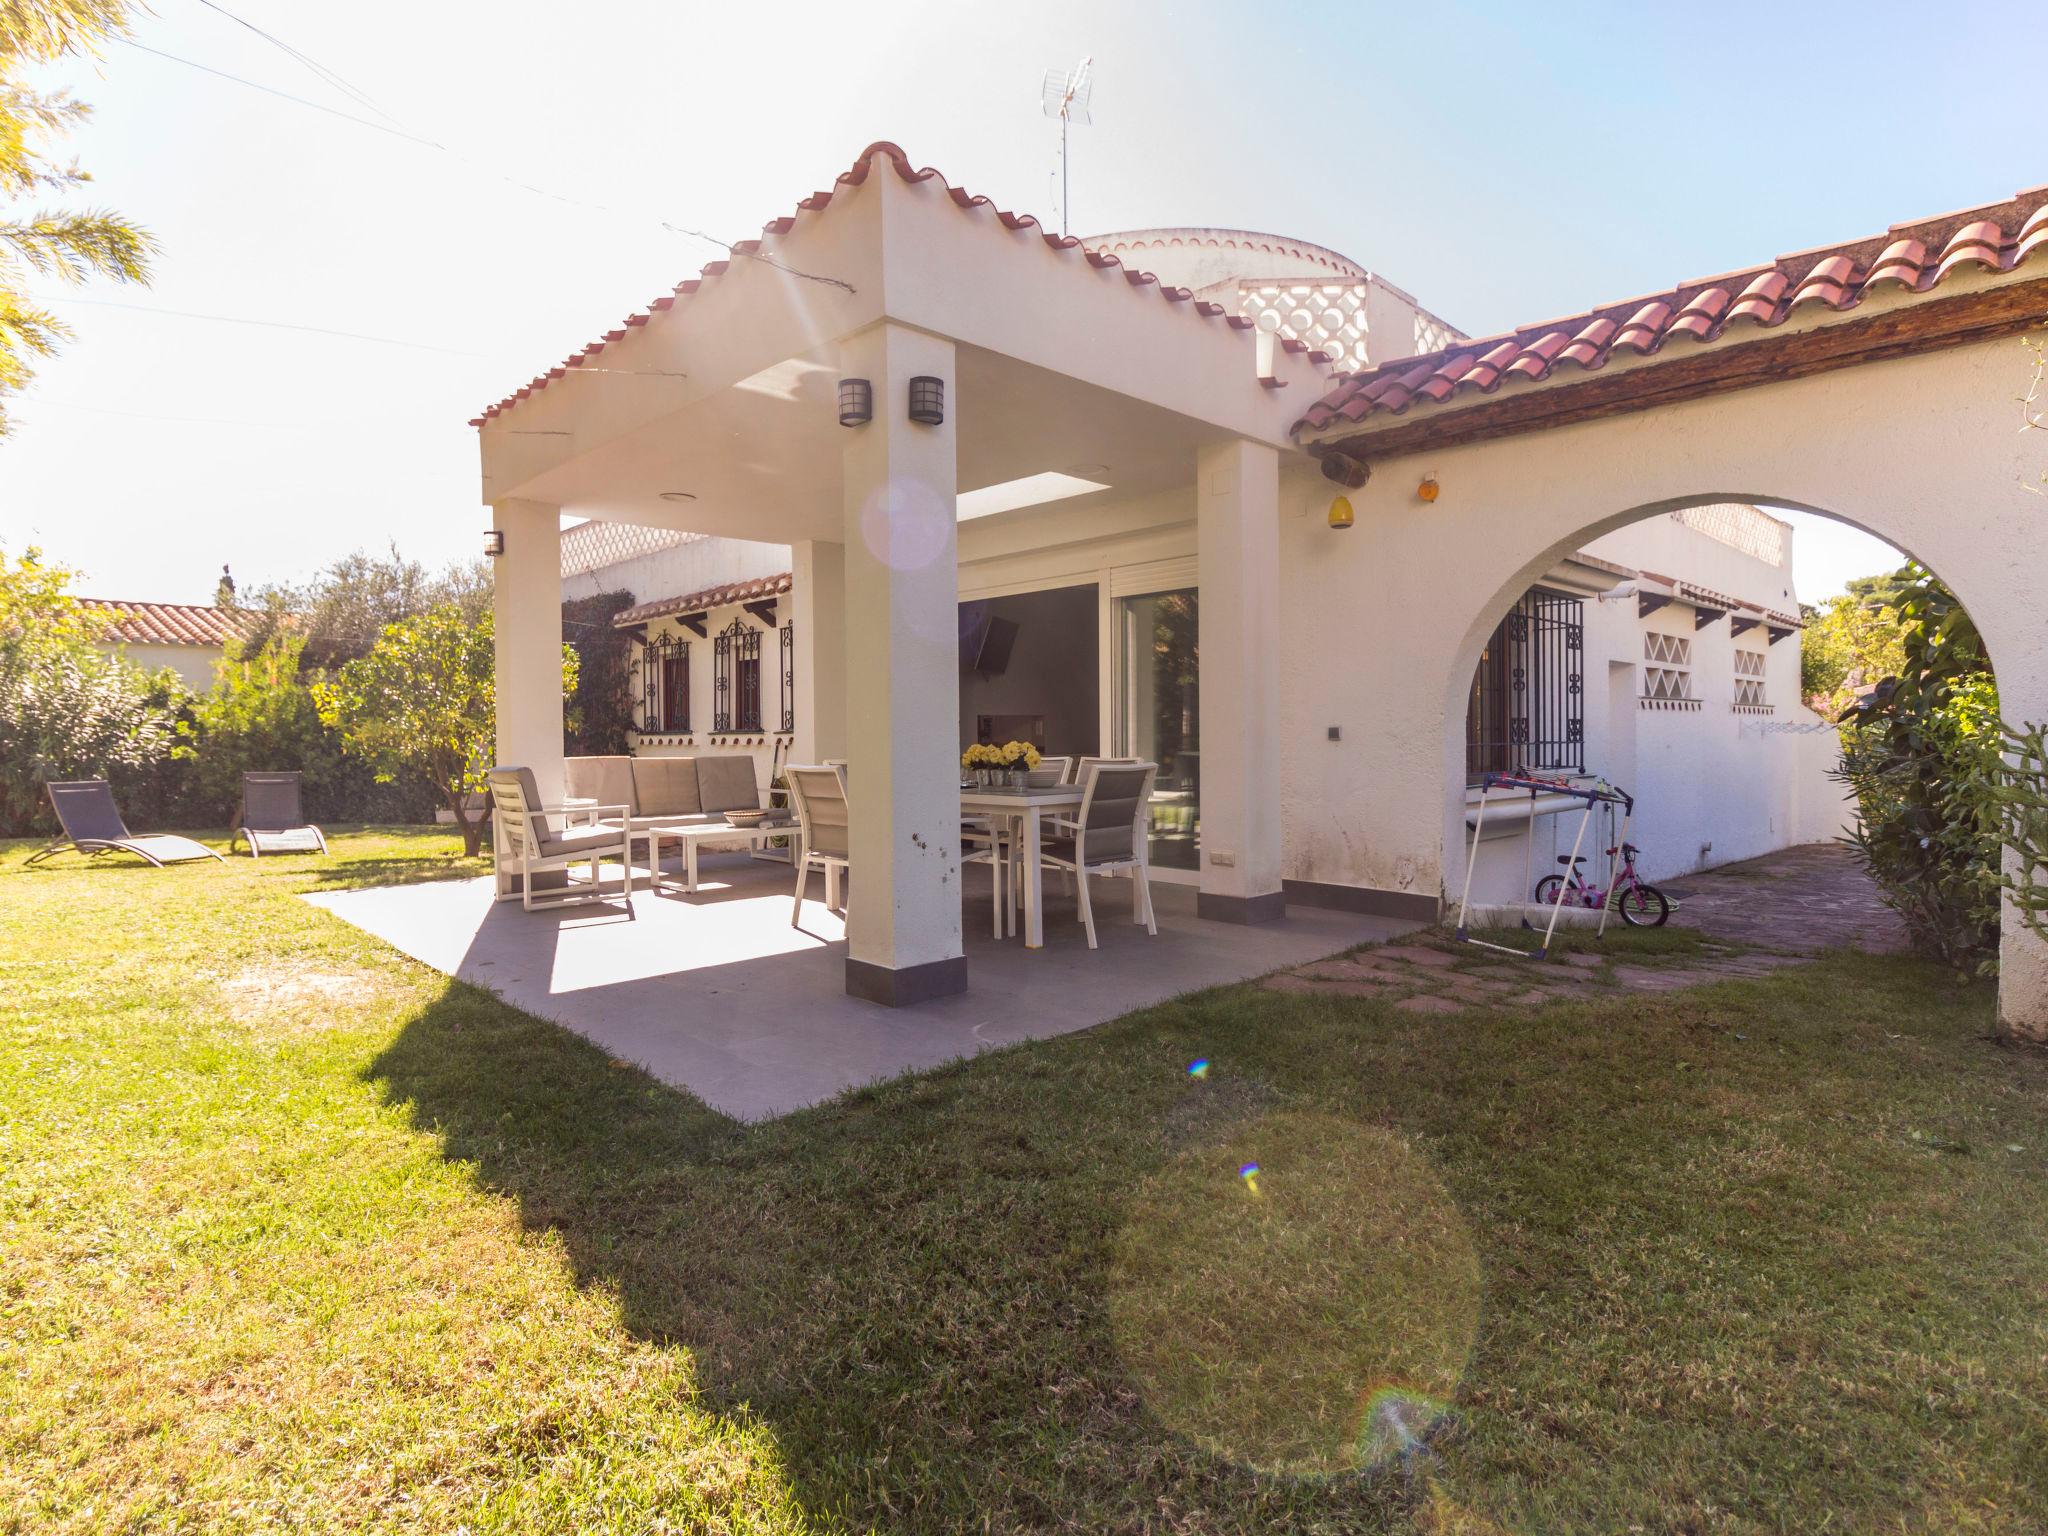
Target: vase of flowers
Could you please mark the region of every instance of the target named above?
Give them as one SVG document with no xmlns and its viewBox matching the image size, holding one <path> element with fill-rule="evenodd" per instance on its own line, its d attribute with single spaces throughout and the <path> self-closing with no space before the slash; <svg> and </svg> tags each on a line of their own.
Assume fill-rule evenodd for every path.
<svg viewBox="0 0 2048 1536">
<path fill-rule="evenodd" d="M 1007 786 L 1020 789 L 1026 787 L 1030 770 L 1038 765 L 1040 755 L 1036 748 L 1027 742 L 1010 741 L 998 749 L 1001 759 L 1001 767 Z"/>
</svg>

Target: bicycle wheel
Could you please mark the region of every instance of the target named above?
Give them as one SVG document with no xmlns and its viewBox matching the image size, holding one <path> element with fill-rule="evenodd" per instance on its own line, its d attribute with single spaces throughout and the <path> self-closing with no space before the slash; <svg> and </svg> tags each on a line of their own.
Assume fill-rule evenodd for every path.
<svg viewBox="0 0 2048 1536">
<path fill-rule="evenodd" d="M 1668 919 L 1670 907 L 1667 898 L 1657 889 L 1643 885 L 1634 885 L 1619 897 L 1616 904 L 1625 923 L 1630 926 L 1647 927 L 1662 927 Z"/>
<path fill-rule="evenodd" d="M 1562 880 L 1561 876 L 1553 874 L 1546 876 L 1539 880 L 1535 888 L 1535 901 L 1538 905 L 1547 907 L 1555 902 Z"/>
</svg>

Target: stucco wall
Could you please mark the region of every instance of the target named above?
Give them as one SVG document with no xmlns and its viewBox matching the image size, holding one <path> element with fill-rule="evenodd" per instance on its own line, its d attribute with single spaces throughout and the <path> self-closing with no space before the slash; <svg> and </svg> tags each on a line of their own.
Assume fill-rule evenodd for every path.
<svg viewBox="0 0 2048 1536">
<path fill-rule="evenodd" d="M 210 690 L 215 680 L 215 669 L 223 654 L 220 646 L 129 644 L 95 647 L 104 653 L 123 656 L 132 665 L 150 673 L 167 667 L 174 671 L 191 691 L 202 692 Z"/>
<path fill-rule="evenodd" d="M 787 545 L 726 538 L 697 538 L 665 550 L 562 578 L 562 593 L 564 601 L 623 589 L 633 593 L 637 602 L 645 602 L 777 574 L 791 570 L 791 553 Z"/>
</svg>

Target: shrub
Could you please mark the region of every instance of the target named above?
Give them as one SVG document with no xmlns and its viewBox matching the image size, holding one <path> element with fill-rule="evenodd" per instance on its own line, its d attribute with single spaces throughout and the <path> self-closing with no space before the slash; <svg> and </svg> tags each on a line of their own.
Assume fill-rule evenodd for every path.
<svg viewBox="0 0 2048 1536">
<path fill-rule="evenodd" d="M 2007 781 L 1996 687 L 1976 627 L 1955 597 L 1926 568 L 1909 564 L 1890 578 L 1883 602 L 1899 615 L 1903 663 L 1897 675 L 1883 680 L 1844 722 L 1842 760 L 1836 775 L 1857 798 L 1858 822 L 1845 839 L 1889 905 L 1902 914 L 1916 948 L 1959 969 L 1995 970 L 2000 910 L 2002 842 Z"/>
</svg>

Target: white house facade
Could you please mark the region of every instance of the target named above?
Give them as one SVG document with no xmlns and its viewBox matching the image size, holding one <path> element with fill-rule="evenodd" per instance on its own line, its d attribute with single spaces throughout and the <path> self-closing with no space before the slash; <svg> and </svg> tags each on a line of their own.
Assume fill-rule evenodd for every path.
<svg viewBox="0 0 2048 1536">
<path fill-rule="evenodd" d="M 227 644 L 244 638 L 253 615 L 240 610 L 203 605 L 124 601 L 83 597 L 79 603 L 87 612 L 103 617 L 107 626 L 94 647 L 106 654 L 119 656 L 147 672 L 170 668 L 190 692 L 205 692 L 212 687 Z"/>
<path fill-rule="evenodd" d="M 1160 764 L 1154 864 L 1197 883 L 1205 918 L 1257 922 L 1295 901 L 1434 918 L 1463 874 L 1475 749 L 1516 756 L 1573 716 L 1538 716 L 1534 673 L 1481 700 L 1493 639 L 1533 592 L 1578 605 L 1578 750 L 1551 771 L 1611 777 L 1639 794 L 1649 871 L 1669 874 L 1832 832 L 1841 810 L 1823 775 L 1826 738 L 1797 700 L 1798 628 L 1785 527 L 1756 506 L 1802 507 L 1859 523 L 1939 570 L 1978 617 L 2014 718 L 2048 717 L 2048 648 L 2031 594 L 2048 551 L 2011 405 L 2023 382 L 2015 336 L 2048 308 L 2048 192 L 1493 338 L 1470 342 L 1354 262 L 1273 236 L 1251 266 L 1186 243 L 1187 277 L 1169 278 L 1175 231 L 1068 241 L 874 145 L 826 191 L 476 418 L 501 558 L 497 586 L 501 760 L 532 766 L 546 793 L 562 783 L 562 703 L 554 676 L 566 517 L 787 548 L 786 566 L 685 591 L 626 583 L 644 607 L 690 597 L 697 607 L 637 617 L 649 634 L 751 655 L 759 721 L 728 749 L 851 760 L 847 990 L 895 1004 L 971 986 L 961 942 L 956 750 L 983 732 L 1105 748 Z M 2020 1028 L 2048 1027 L 2048 963 L 2018 922 L 2008 922 L 2000 1006 Z M 1512 863 L 1487 847 L 1489 890 L 1513 900 Z M 756 599 L 723 590 L 786 573 L 787 587 Z"/>
</svg>

